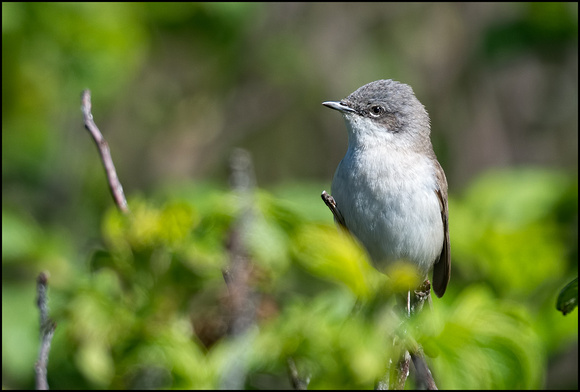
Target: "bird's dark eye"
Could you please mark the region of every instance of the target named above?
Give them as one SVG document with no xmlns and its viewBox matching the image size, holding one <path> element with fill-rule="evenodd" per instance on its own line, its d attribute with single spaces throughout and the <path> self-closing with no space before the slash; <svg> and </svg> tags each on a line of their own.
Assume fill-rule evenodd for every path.
<svg viewBox="0 0 580 392">
<path fill-rule="evenodd" d="M 369 112 L 372 116 L 377 117 L 383 114 L 385 110 L 382 106 L 378 105 L 372 105 L 370 108 Z"/>
</svg>

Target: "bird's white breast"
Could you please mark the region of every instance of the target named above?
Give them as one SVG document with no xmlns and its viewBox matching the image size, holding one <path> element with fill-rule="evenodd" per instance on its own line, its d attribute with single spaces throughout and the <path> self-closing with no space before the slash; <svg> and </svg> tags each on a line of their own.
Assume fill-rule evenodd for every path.
<svg viewBox="0 0 580 392">
<path fill-rule="evenodd" d="M 336 170 L 332 185 L 332 194 L 349 230 L 360 240 L 367 250 L 375 266 L 383 271 L 388 264 L 398 260 L 406 260 L 415 265 L 424 277 L 441 252 L 443 241 L 443 226 L 439 201 L 436 194 L 437 185 L 434 165 L 428 156 L 403 150 L 394 146 L 376 145 L 365 143 L 365 147 L 349 145 L 348 151 Z"/>
</svg>

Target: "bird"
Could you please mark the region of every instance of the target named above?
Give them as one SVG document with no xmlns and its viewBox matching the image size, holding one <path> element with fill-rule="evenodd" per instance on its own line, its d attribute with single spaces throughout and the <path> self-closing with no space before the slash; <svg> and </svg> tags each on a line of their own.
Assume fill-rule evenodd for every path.
<svg viewBox="0 0 580 392">
<path fill-rule="evenodd" d="M 340 112 L 345 120 L 348 136 L 348 149 L 337 167 L 332 181 L 331 190 L 335 211 L 335 219 L 360 241 L 370 257 L 373 266 L 380 271 L 388 274 L 388 267 L 399 261 L 409 263 L 414 267 L 421 282 L 427 278 L 429 271 L 433 270 L 432 289 L 439 298 L 444 295 L 450 279 L 450 244 L 448 218 L 448 187 L 446 177 L 433 149 L 430 137 L 430 118 L 425 108 L 416 97 L 410 85 L 389 79 L 375 81 L 362 86 L 340 101 L 325 101 L 322 105 Z"/>
</svg>

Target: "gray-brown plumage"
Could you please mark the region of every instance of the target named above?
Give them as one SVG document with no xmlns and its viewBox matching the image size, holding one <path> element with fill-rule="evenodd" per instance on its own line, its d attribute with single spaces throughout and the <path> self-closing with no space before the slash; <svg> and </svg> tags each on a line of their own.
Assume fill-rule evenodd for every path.
<svg viewBox="0 0 580 392">
<path fill-rule="evenodd" d="M 363 86 L 339 102 L 323 102 L 325 106 L 340 111 L 344 116 L 348 133 L 348 150 L 336 170 L 332 185 L 332 194 L 338 211 L 348 229 L 364 245 L 377 269 L 384 272 L 390 264 L 401 260 L 411 263 L 416 269 L 422 279 L 426 278 L 429 271 L 433 267 L 433 290 L 440 297 L 444 294 L 450 277 L 450 265 L 447 190 L 446 178 L 433 150 L 430 138 L 430 121 L 426 110 L 415 96 L 411 87 L 405 84 L 390 80 L 379 80 Z"/>
</svg>

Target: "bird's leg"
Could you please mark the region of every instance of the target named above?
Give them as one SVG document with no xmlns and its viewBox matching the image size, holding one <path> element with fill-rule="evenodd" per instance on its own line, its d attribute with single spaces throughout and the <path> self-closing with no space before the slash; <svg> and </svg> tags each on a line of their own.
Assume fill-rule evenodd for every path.
<svg viewBox="0 0 580 392">
<path fill-rule="evenodd" d="M 415 314 L 419 313 L 422 309 L 425 301 L 429 301 L 430 304 L 431 302 L 430 290 L 431 286 L 430 282 L 427 278 L 421 285 L 414 290 L 413 302 L 412 309 L 412 313 Z"/>
</svg>

